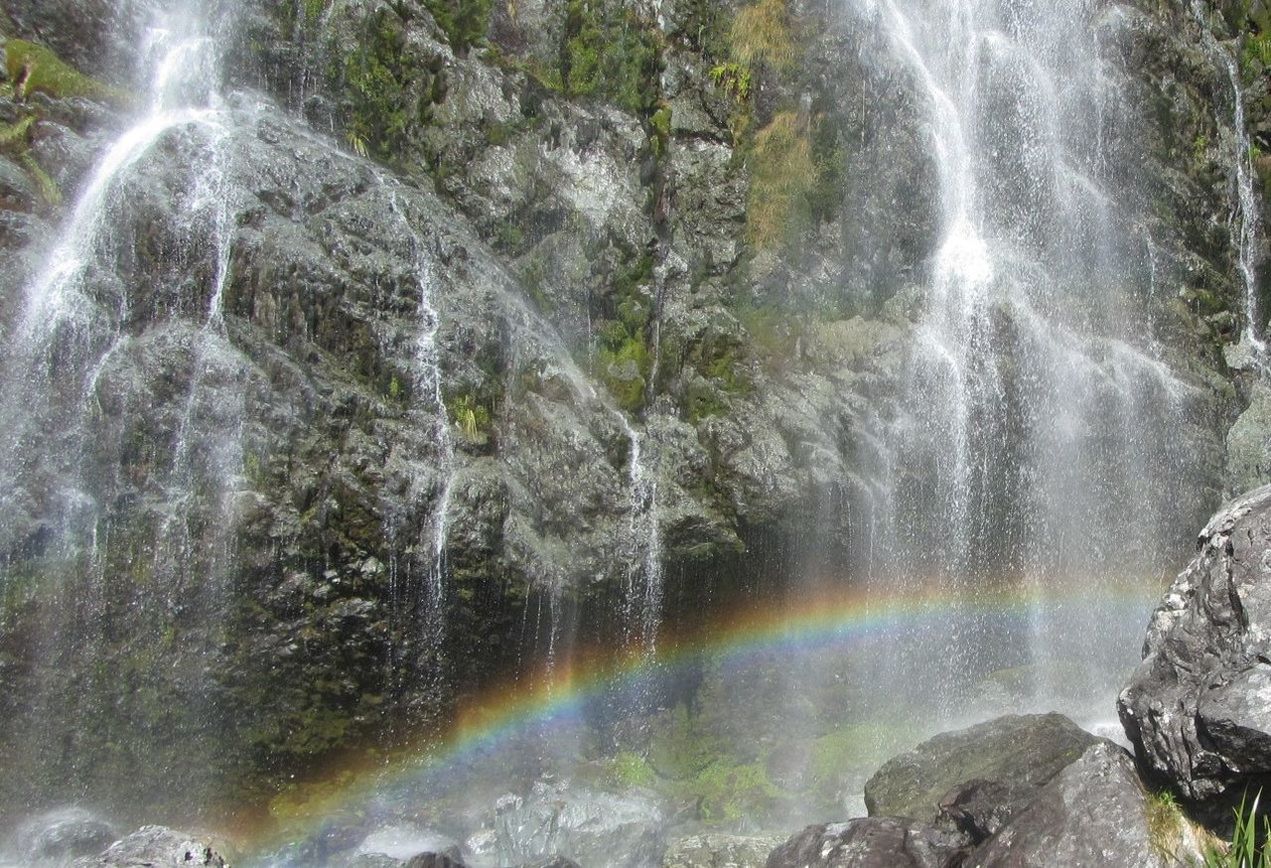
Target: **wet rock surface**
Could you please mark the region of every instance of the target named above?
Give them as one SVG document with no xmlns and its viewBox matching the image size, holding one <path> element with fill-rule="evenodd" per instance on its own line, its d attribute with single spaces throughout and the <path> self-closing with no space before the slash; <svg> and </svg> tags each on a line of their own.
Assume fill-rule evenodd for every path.
<svg viewBox="0 0 1271 868">
<path fill-rule="evenodd" d="M 1237 498 L 1218 511 L 1199 536 L 1197 556 L 1177 578 L 1159 608 L 1153 613 L 1144 647 L 1144 658 L 1118 700 L 1118 710 L 1140 763 L 1148 774 L 1200 802 L 1261 782 L 1271 771 L 1271 714 L 1271 666 L 1266 657 L 1271 620 L 1271 487 L 1263 487 Z"/>
<path fill-rule="evenodd" d="M 662 868 L 763 868 L 771 852 L 785 841 L 779 836 L 752 836 L 720 834 L 716 833 L 685 837 L 670 842 L 662 863 Z"/>
<path fill-rule="evenodd" d="M 154 866 L 208 866 L 212 868 L 228 868 L 229 863 L 216 850 L 211 842 L 161 826 L 147 826 L 123 838 L 98 855 L 79 859 L 73 863 L 74 868 L 150 868 Z"/>
<path fill-rule="evenodd" d="M 843 823 L 809 827 L 772 852 L 766 863 L 767 868 L 893 868 L 942 868 L 953 865 L 968 841 L 964 837 L 935 829 L 913 820 L 885 817 L 872 817 L 853 820 Z"/>
<path fill-rule="evenodd" d="M 117 837 L 116 830 L 110 823 L 86 810 L 73 808 L 51 812 L 25 821 L 15 835 L 10 849 L 29 864 L 51 864 L 66 863 L 78 857 L 96 855 L 108 847 Z"/>
<path fill-rule="evenodd" d="M 1080 868 L 1113 865 L 1141 868 L 1182 864 L 1203 864 L 1205 854 L 1174 830 L 1160 831 L 1152 828 L 1148 820 L 1148 796 L 1126 751 L 1106 742 L 1093 745 L 1076 761 L 1058 773 L 1022 812 L 970 856 L 967 863 L 990 868 L 1001 866 L 1042 866 L 1065 865 Z"/>
<path fill-rule="evenodd" d="M 121 285 L 135 286 L 116 343 L 94 371 L 92 394 L 70 393 L 100 421 L 88 463 L 111 470 L 80 480 L 71 432 L 52 425 L 32 479 L 7 510 L 3 557 L 13 576 L 68 577 L 71 598 L 100 600 L 94 576 L 124 577 L 104 608 L 66 616 L 102 625 L 94 663 L 119 674 L 120 699 L 69 646 L 42 658 L 28 635 L 2 636 L 6 710 L 16 740 L 49 716 L 80 730 L 78 752 L 108 756 L 83 788 L 163 802 L 164 783 L 141 780 L 139 767 L 219 767 L 208 791 L 242 788 L 254 799 L 335 751 L 373 741 L 394 724 L 445 719 L 457 685 L 472 689 L 575 634 L 581 643 L 613 634 L 596 612 L 611 611 L 639 551 L 631 533 L 631 425 L 655 478 L 667 575 L 680 576 L 679 606 L 691 615 L 702 595 L 761 576 L 786 551 L 771 541 L 818 527 L 819 547 L 806 560 L 841 564 L 863 549 L 860 517 L 874 508 L 871 431 L 903 386 L 914 290 L 934 235 L 934 169 L 913 83 L 871 29 L 826 15 L 821 4 L 790 5 L 805 41 L 794 69 L 756 83 L 753 117 L 715 80 L 705 39 L 726 29 L 694 3 L 665 3 L 659 74 L 642 79 L 644 104 L 548 86 L 528 59 L 557 63 L 567 22 L 550 4 L 522 3 L 520 14 L 494 13 L 489 48 L 458 45 L 421 2 L 339 4 L 329 17 L 301 21 L 297 4 L 249 4 L 231 80 L 273 93 L 238 92 L 225 106 L 235 151 L 226 173 L 233 213 L 223 332 L 208 337 L 210 237 L 183 248 L 180 205 L 194 197 L 181 170 L 210 145 L 190 128 L 167 134 L 119 189 L 118 239 L 130 252 L 95 277 L 97 312 L 120 310 Z M 1176 276 L 1180 298 L 1164 315 L 1162 352 L 1186 375 L 1192 411 L 1180 437 L 1194 454 L 1221 463 L 1220 433 L 1232 403 L 1214 347 L 1230 333 L 1231 282 L 1224 277 L 1225 175 L 1202 137 L 1216 141 L 1206 60 L 1180 46 L 1174 11 L 1105 22 L 1108 42 L 1142 73 L 1143 101 L 1180 128 L 1176 141 L 1150 128 L 1144 170 L 1178 219 L 1164 230 L 1161 270 Z M 66 194 L 61 211 L 42 199 L 37 178 L 10 154 L 0 161 L 0 289 L 8 323 L 45 241 L 127 110 L 91 100 L 34 95 L 26 104 L 0 99 L 7 123 L 36 108 L 29 152 Z M 828 175 L 798 244 L 758 249 L 747 229 L 753 163 L 739 129 L 767 125 L 788 106 L 818 130 L 817 157 L 852 172 Z M 89 72 L 126 83 L 145 3 L 121 19 L 100 0 L 5 3 L 16 33 L 46 42 Z M 194 451 L 212 454 L 240 436 L 241 462 L 211 497 L 188 499 L 172 459 L 189 417 L 205 427 Z M 387 32 L 396 92 L 384 95 L 383 140 L 367 133 L 352 53 Z M 448 493 L 446 636 L 438 648 L 418 635 L 436 513 Z M 433 263 L 445 408 L 427 401 L 417 367 L 422 255 Z M 48 517 L 69 489 L 102 506 L 112 534 L 90 566 Z M 1001 781 L 960 775 L 949 815 L 981 835 L 1003 822 L 979 797 Z M 1233 696 L 1216 694 L 1206 706 L 1210 728 L 1237 747 L 1259 731 Z M 174 502 L 189 510 L 193 561 L 176 570 L 156 543 Z M 109 706 L 120 719 L 88 728 L 19 697 L 81 696 L 81 710 Z M 57 603 L 32 597 L 16 603 L 32 622 L 57 622 Z M 229 526 L 235 533 L 233 565 L 213 562 L 224 540 L 198 534 Z M 51 748 L 36 788 L 73 777 Z M 139 733 L 159 733 L 151 750 L 105 751 Z M 437 433 L 445 429 L 456 443 L 452 468 L 438 462 Z M 920 812 L 932 820 L 946 794 L 933 783 Z M 652 124 L 661 101 L 671 109 L 665 133 Z M 726 20 L 740 4 L 706 4 Z M 1108 147 L 1139 153 L 1131 136 Z"/>
<path fill-rule="evenodd" d="M 527 796 L 508 795 L 500 799 L 495 807 L 493 834 L 469 838 L 470 864 L 483 866 L 506 865 L 552 865 L 556 859 L 581 865 L 660 866 L 666 846 L 666 818 L 658 804 L 638 791 L 619 794 L 563 784 L 539 783 Z"/>
<path fill-rule="evenodd" d="M 1027 802 L 1037 790 L 1099 740 L 1060 714 L 1007 716 L 955 732 L 941 734 L 883 765 L 865 785 L 865 804 L 871 816 L 900 816 L 931 823 L 943 814 L 968 822 L 973 829 L 1001 825 L 991 814 Z M 985 813 L 983 800 L 994 806 Z"/>
</svg>

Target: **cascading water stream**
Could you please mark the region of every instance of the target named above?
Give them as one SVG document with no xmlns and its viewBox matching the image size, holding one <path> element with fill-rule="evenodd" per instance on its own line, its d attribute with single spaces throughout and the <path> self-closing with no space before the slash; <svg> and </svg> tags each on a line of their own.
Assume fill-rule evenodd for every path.
<svg viewBox="0 0 1271 868">
<path fill-rule="evenodd" d="M 422 397 L 424 405 L 415 404 L 418 411 L 426 408 L 428 419 L 418 419 L 418 424 L 429 425 L 441 481 L 432 514 L 430 547 L 433 560 L 428 571 L 420 625 L 427 645 L 435 651 L 443 645 L 445 633 L 445 559 L 448 529 L 447 524 L 455 479 L 455 448 L 450 429 L 449 416 L 445 402 L 437 338 L 440 325 L 440 317 L 433 300 L 435 286 L 434 267 L 421 239 L 402 210 L 395 191 L 388 187 L 389 182 L 377 174 L 378 184 L 388 190 L 390 209 L 405 231 L 410 242 L 414 278 L 419 291 L 418 324 L 413 361 L 414 386 L 412 394 Z M 423 492 L 412 492 L 416 499 Z"/>
<path fill-rule="evenodd" d="M 108 633 L 125 631 L 141 642 L 186 642 L 195 654 L 216 654 L 235 548 L 237 495 L 244 490 L 245 384 L 249 365 L 228 336 L 224 315 L 237 207 L 229 190 L 236 119 L 220 99 L 222 38 L 206 16 L 218 13 L 223 27 L 233 10 L 181 2 L 157 15 L 142 41 L 143 78 L 149 85 L 137 119 L 101 151 L 34 278 L 25 287 L 24 309 L 6 356 L 0 391 L 9 448 L 0 460 L 4 505 L 0 535 L 5 557 L 38 557 L 57 582 L 34 659 L 41 668 L 28 720 L 32 775 L 98 772 L 40 740 L 41 716 L 54 715 L 79 727 L 117 727 L 115 710 L 131 699 L 101 661 L 109 656 Z M 137 237 L 159 232 L 169 260 L 153 282 L 136 280 L 128 270 L 137 253 Z M 210 712 L 207 667 L 172 668 L 166 677 L 192 694 L 186 707 Z M 139 373 L 146 359 L 159 355 L 170 363 L 168 381 L 158 390 Z"/>
<path fill-rule="evenodd" d="M 633 428 L 624 415 L 619 413 L 630 446 L 628 479 L 631 501 L 629 524 L 631 551 L 626 583 L 623 618 L 626 628 L 628 645 L 639 649 L 640 653 L 651 659 L 656 652 L 657 632 L 661 621 L 663 585 L 661 541 L 658 519 L 657 478 L 652 468 L 648 466 L 644 448 L 645 438 Z"/>
</svg>

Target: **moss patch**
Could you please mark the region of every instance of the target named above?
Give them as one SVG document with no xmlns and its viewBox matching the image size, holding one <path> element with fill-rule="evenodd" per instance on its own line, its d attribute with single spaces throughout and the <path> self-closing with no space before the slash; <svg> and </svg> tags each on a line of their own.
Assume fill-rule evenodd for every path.
<svg viewBox="0 0 1271 868">
<path fill-rule="evenodd" d="M 9 39 L 4 44 L 6 55 L 6 66 L 9 80 L 19 84 L 19 92 L 23 94 L 42 93 L 56 99 L 75 97 L 109 100 L 120 100 L 121 93 L 82 73 L 59 58 L 56 54 L 46 47 L 22 39 Z"/>
</svg>

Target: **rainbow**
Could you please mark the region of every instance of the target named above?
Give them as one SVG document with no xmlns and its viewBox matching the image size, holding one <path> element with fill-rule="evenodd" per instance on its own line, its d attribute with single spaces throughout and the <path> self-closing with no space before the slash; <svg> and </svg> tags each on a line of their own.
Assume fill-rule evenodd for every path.
<svg viewBox="0 0 1271 868">
<path fill-rule="evenodd" d="M 257 818 L 252 831 L 243 830 L 257 851 L 305 836 L 334 813 L 418 776 L 471 762 L 530 730 L 579 721 L 587 704 L 608 692 L 634 685 L 652 672 L 665 672 L 706 659 L 741 668 L 756 659 L 846 646 L 895 632 L 920 630 L 925 623 L 947 619 L 952 609 L 963 618 L 990 617 L 997 623 L 1034 621 L 1077 606 L 1098 611 L 1101 618 L 1135 618 L 1146 624 L 1152 607 L 1163 589 L 1161 580 L 1111 583 L 1094 592 L 1078 585 L 1048 589 L 1003 589 L 954 595 L 946 588 L 927 586 L 911 592 L 882 594 L 826 588 L 780 605 L 769 601 L 745 606 L 690 633 L 660 638 L 656 654 L 579 652 L 552 668 L 501 684 L 462 704 L 449 731 L 396 751 L 393 755 L 329 770 L 326 776 L 288 799 L 287 819 Z"/>
</svg>

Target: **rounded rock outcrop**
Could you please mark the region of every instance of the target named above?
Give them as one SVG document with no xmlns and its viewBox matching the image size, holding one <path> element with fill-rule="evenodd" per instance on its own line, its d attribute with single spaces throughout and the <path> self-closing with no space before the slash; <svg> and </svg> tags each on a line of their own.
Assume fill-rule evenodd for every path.
<svg viewBox="0 0 1271 868">
<path fill-rule="evenodd" d="M 1119 714 L 1143 771 L 1151 778 L 1168 784 L 1197 803 L 1236 795 L 1248 785 L 1259 785 L 1271 776 L 1271 486 L 1264 485 L 1221 507 L 1200 534 L 1197 556 L 1177 578 L 1150 620 L 1142 661 L 1118 699 Z"/>
</svg>

